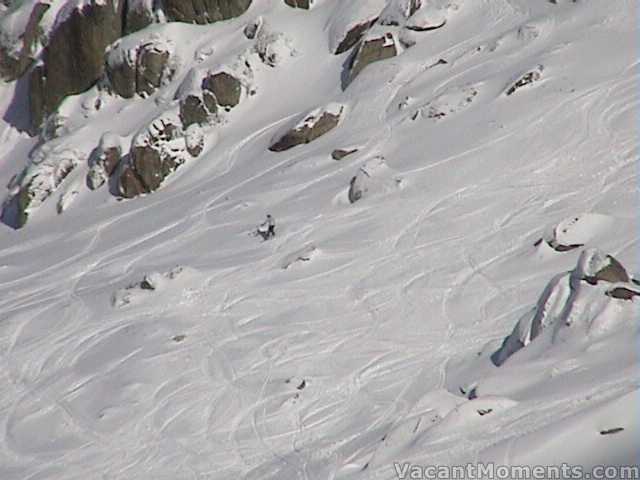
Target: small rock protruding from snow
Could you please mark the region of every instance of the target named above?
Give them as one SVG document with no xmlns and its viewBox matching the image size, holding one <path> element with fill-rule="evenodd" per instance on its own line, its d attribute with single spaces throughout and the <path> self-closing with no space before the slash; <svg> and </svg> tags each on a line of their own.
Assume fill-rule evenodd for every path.
<svg viewBox="0 0 640 480">
<path fill-rule="evenodd" d="M 610 216 L 592 213 L 584 213 L 563 220 L 556 225 L 548 229 L 544 234 L 534 245 L 537 246 L 545 242 L 549 247 L 558 252 L 567 252 L 582 247 L 594 238 L 598 233 L 607 231 L 614 224 L 614 219 Z"/>
<path fill-rule="evenodd" d="M 166 272 L 152 272 L 145 274 L 142 280 L 136 283 L 131 284 L 114 292 L 111 301 L 113 307 L 120 308 L 139 301 L 147 296 L 156 292 L 164 291 L 170 288 L 170 284 L 183 274 L 185 270 L 182 266 L 177 266 Z"/>
<path fill-rule="evenodd" d="M 307 114 L 304 118 L 269 147 L 269 150 L 273 152 L 281 152 L 302 144 L 307 144 L 333 130 L 339 123 L 344 112 L 344 106 L 336 103 L 332 103 L 323 108 L 316 109 Z"/>
<path fill-rule="evenodd" d="M 350 155 L 354 154 L 354 153 L 358 152 L 358 148 L 341 148 L 339 149 L 335 149 L 331 154 L 332 159 L 338 161 L 339 161 Z"/>
<path fill-rule="evenodd" d="M 282 269 L 286 270 L 298 263 L 311 261 L 318 253 L 318 249 L 312 243 L 288 255 L 282 260 L 281 265 Z"/>
<path fill-rule="evenodd" d="M 541 64 L 531 70 L 523 74 L 510 86 L 506 89 L 505 93 L 507 96 L 511 96 L 519 90 L 525 87 L 530 86 L 537 82 L 541 80 L 544 68 Z"/>
<path fill-rule="evenodd" d="M 389 168 L 382 156 L 378 156 L 368 161 L 361 167 L 356 175 L 351 179 L 348 194 L 349 202 L 352 204 L 369 195 L 374 194 L 386 193 L 394 190 L 398 188 L 402 181 L 399 177 L 396 176 L 394 171 Z"/>
</svg>

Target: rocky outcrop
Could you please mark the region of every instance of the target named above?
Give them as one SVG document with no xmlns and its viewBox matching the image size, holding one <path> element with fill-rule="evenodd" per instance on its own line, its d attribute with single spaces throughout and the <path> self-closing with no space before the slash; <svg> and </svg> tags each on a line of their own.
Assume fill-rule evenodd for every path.
<svg viewBox="0 0 640 480">
<path fill-rule="evenodd" d="M 136 95 L 144 97 L 150 95 L 172 78 L 176 68 L 172 63 L 173 45 L 171 41 L 157 37 L 153 38 L 134 36 L 118 42 L 109 50 L 106 56 L 106 75 L 113 92 L 124 98 L 131 98 Z"/>
<path fill-rule="evenodd" d="M 100 143 L 90 156 L 90 168 L 87 177 L 87 186 L 92 190 L 99 188 L 115 173 L 122 157 L 122 152 L 121 139 L 116 135 L 109 133 L 105 133 L 101 138 Z"/>
<path fill-rule="evenodd" d="M 104 54 L 106 47 L 122 36 L 122 9 L 125 2 L 114 0 L 88 0 L 80 5 L 71 4 L 59 12 L 48 43 L 43 52 L 41 64 L 31 72 L 29 86 L 32 131 L 36 131 L 47 116 L 56 110 L 65 97 L 83 92 L 89 88 L 102 76 L 104 69 Z"/>
<path fill-rule="evenodd" d="M 268 149 L 273 152 L 281 152 L 302 144 L 306 144 L 324 135 L 336 127 L 339 123 L 344 110 L 344 106 L 337 104 L 332 104 L 326 107 L 314 110 L 305 116 L 304 119 L 283 135 L 274 143 Z"/>
<path fill-rule="evenodd" d="M 33 6 L 27 22 L 22 32 L 17 33 L 19 38 L 13 38 L 10 34 L 4 41 L 0 41 L 0 79 L 8 81 L 12 81 L 22 76 L 34 61 L 34 47 L 37 41 L 41 31 L 40 22 L 45 13 L 49 10 L 50 4 L 37 2 Z M 0 32 L 8 30 L 4 24 L 11 22 L 11 15 L 7 15 L 0 24 Z"/>
<path fill-rule="evenodd" d="M 338 45 L 334 52 L 337 56 L 353 48 L 363 37 L 366 33 L 377 21 L 377 17 L 351 27 L 346 33 Z"/>
<path fill-rule="evenodd" d="M 34 154 L 29 165 L 25 168 L 11 186 L 11 193 L 3 208 L 3 222 L 17 228 L 24 227 L 31 213 L 42 205 L 60 186 L 67 177 L 75 168 L 78 164 L 80 155 L 77 151 L 65 149 L 57 152 L 54 147 L 44 146 Z"/>
<path fill-rule="evenodd" d="M 559 340 L 563 342 L 572 335 L 583 335 L 592 332 L 606 332 L 617 320 L 615 315 L 622 310 L 608 308 L 610 301 L 631 300 L 639 294 L 636 284 L 631 283 L 625 268 L 615 258 L 596 249 L 586 249 L 581 255 L 574 270 L 556 276 L 549 283 L 538 301 L 536 308 L 521 318 L 510 335 L 506 337 L 502 345 L 491 357 L 494 364 L 500 366 L 512 356 L 535 341 L 540 347 L 533 353 L 541 356 L 545 341 L 549 347 Z"/>
<path fill-rule="evenodd" d="M 127 163 L 119 174 L 119 191 L 124 198 L 132 198 L 144 193 L 148 193 L 157 190 L 165 179 L 188 159 L 199 155 L 203 149 L 204 141 L 201 131 L 195 126 L 186 132 L 181 128 L 179 119 L 168 115 L 160 118 L 155 121 L 133 139 Z"/>
<path fill-rule="evenodd" d="M 313 7 L 314 3 L 314 0 L 284 0 L 284 3 L 289 6 L 295 8 L 305 9 L 309 9 Z"/>
<path fill-rule="evenodd" d="M 395 36 L 389 32 L 379 34 L 371 35 L 361 41 L 351 60 L 349 68 L 348 77 L 346 85 L 350 84 L 367 66 L 373 63 L 398 56 L 401 48 Z"/>
<path fill-rule="evenodd" d="M 618 283 L 619 282 L 630 282 L 630 277 L 620 262 L 610 255 L 607 255 L 603 259 L 598 257 L 598 262 L 596 265 L 590 264 L 588 269 L 584 268 L 582 280 L 592 285 L 596 285 L 600 282 Z"/>
<path fill-rule="evenodd" d="M 210 122 L 220 108 L 229 111 L 240 103 L 245 87 L 238 75 L 225 70 L 203 74 L 197 71 L 192 70 L 181 86 L 176 95 L 180 100 L 180 117 L 184 128 L 194 124 L 202 125 Z M 251 75 L 248 70 L 246 74 Z"/>
<path fill-rule="evenodd" d="M 175 21 L 200 24 L 206 24 L 229 19 L 239 16 L 245 12 L 252 5 L 252 0 L 161 0 L 164 13 L 169 21 Z"/>
</svg>

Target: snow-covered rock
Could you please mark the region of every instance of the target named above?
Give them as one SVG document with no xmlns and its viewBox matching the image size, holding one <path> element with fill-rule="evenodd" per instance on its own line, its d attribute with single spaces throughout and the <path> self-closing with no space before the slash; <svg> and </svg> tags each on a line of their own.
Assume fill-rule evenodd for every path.
<svg viewBox="0 0 640 480">
<path fill-rule="evenodd" d="M 4 222 L 19 228 L 25 225 L 31 213 L 37 209 L 58 189 L 65 179 L 76 167 L 80 163 L 82 154 L 74 149 L 58 148 L 45 144 L 34 155 L 30 163 L 21 173 L 14 183 L 12 191 L 5 201 L 2 218 Z"/>
<path fill-rule="evenodd" d="M 122 141 L 120 137 L 112 133 L 106 133 L 102 135 L 99 145 L 92 153 L 90 157 L 90 168 L 87 177 L 87 184 L 91 190 L 95 190 L 104 184 L 110 176 L 115 173 L 122 156 Z"/>
<path fill-rule="evenodd" d="M 371 195 L 377 195 L 391 192 L 399 188 L 402 182 L 401 178 L 388 166 L 382 156 L 378 156 L 369 160 L 362 165 L 355 176 L 353 176 L 350 182 L 348 194 L 349 203 L 354 203 Z"/>
<path fill-rule="evenodd" d="M 196 157 L 201 153 L 204 147 L 204 139 L 198 125 L 192 125 L 184 132 L 177 112 L 166 112 L 135 136 L 132 141 L 127 164 L 121 169 L 119 180 L 119 190 L 123 197 L 130 198 L 156 190 L 170 174 L 189 159 Z"/>
<path fill-rule="evenodd" d="M 19 8 L 14 8 L 4 16 L 0 16 L 0 78 L 8 81 L 12 81 L 20 77 L 28 68 L 34 60 L 38 52 L 37 44 L 39 40 L 40 22 L 50 6 L 47 2 L 24 2 Z"/>
<path fill-rule="evenodd" d="M 339 124 L 345 108 L 342 104 L 333 103 L 324 107 L 315 109 L 307 114 L 291 129 L 279 137 L 269 148 L 270 151 L 277 152 L 281 152 L 287 150 L 296 146 L 309 143 L 333 130 Z"/>
<path fill-rule="evenodd" d="M 529 87 L 538 82 L 542 79 L 542 74 L 544 70 L 543 65 L 537 65 L 537 66 L 523 74 L 508 87 L 505 92 L 506 96 L 510 96 L 525 87 Z"/>
<path fill-rule="evenodd" d="M 158 33 L 148 34 L 141 32 L 126 37 L 118 41 L 110 47 L 106 55 L 106 74 L 109 84 L 115 93 L 124 98 L 132 98 L 135 94 L 146 97 L 171 80 L 177 68 L 177 60 L 175 56 L 175 48 L 172 40 Z"/>
<path fill-rule="evenodd" d="M 348 51 L 358 43 L 369 29 L 375 24 L 386 4 L 386 0 L 375 0 L 364 2 L 340 2 L 337 12 L 328 27 L 329 45 L 330 51 L 338 55 Z"/>
<path fill-rule="evenodd" d="M 513 331 L 504 341 L 500 349 L 493 354 L 492 359 L 495 364 L 500 366 L 516 353 L 532 344 L 538 345 L 536 351 L 538 355 L 547 347 L 556 343 L 565 341 L 569 338 L 579 339 L 584 336 L 591 335 L 600 330 L 606 330 L 613 324 L 617 323 L 616 307 L 612 304 L 622 299 L 629 299 L 636 295 L 626 293 L 637 291 L 636 287 L 630 284 L 630 279 L 625 269 L 614 257 L 592 248 L 582 252 L 574 270 L 556 276 L 549 283 L 538 301 L 536 308 L 522 317 L 518 322 Z"/>
</svg>

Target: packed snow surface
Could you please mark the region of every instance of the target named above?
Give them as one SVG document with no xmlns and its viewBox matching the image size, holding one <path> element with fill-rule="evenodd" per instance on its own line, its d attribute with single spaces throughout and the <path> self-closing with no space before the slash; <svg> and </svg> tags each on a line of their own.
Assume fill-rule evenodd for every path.
<svg viewBox="0 0 640 480">
<path fill-rule="evenodd" d="M 281 1 L 256 1 L 243 17 L 207 26 L 176 24 L 149 27 L 175 47 L 177 71 L 172 81 L 147 98 L 121 99 L 96 89 L 66 100 L 61 108 L 62 136 L 47 148 L 12 127 L 7 114 L 0 123 L 0 181 L 14 190 L 21 170 L 42 182 L 42 191 L 24 229 L 0 228 L 0 480 L 375 479 L 397 479 L 394 462 L 418 465 L 463 465 L 483 461 L 505 464 L 637 465 L 640 448 L 639 300 L 609 298 L 606 285 L 573 284 L 566 272 L 599 270 L 614 256 L 634 279 L 638 270 L 638 86 L 637 1 L 457 0 L 424 3 L 414 25 L 445 24 L 434 30 L 408 32 L 402 24 L 377 26 L 408 42 L 400 55 L 368 65 L 343 91 L 342 84 L 350 53 L 332 54 L 344 31 L 387 5 L 380 1 L 322 0 L 311 11 L 290 8 Z M 194 89 L 192 70 L 238 63 L 251 68 L 253 91 L 219 121 L 203 128 L 205 151 L 172 174 L 157 192 L 130 200 L 118 200 L 107 186 L 91 192 L 85 183 L 90 153 L 101 141 L 128 147 L 136 134 L 173 107 L 179 85 Z M 325 136 L 286 152 L 268 152 L 271 139 L 306 113 L 327 104 L 344 106 L 344 119 Z M 558 322 L 554 339 L 524 337 L 524 346 L 498 366 L 490 360 L 519 322 L 547 304 L 543 320 Z M 264 242 L 254 231 L 268 212 L 276 219 L 276 237 Z M 536 241 L 555 231 L 557 240 L 581 246 L 562 253 Z M 0 113 L 10 110 L 16 84 L 0 84 Z M 347 198 L 352 177 L 371 191 L 352 204 Z M 242 32 L 259 17 L 265 31 L 251 40 Z M 69 174 L 46 177 L 63 159 L 74 167 Z M 336 162 L 332 150 L 357 145 L 358 151 Z M 381 174 L 363 178 L 378 159 L 385 159 Z M 604 253 L 581 259 L 585 247 Z"/>
</svg>

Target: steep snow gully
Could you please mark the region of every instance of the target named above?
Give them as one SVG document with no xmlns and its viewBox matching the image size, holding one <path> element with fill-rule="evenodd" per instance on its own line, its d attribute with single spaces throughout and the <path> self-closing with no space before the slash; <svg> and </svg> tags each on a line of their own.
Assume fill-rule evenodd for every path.
<svg viewBox="0 0 640 480">
<path fill-rule="evenodd" d="M 226 20 L 204 25 L 175 22 L 153 2 L 128 2 L 148 15 L 148 26 L 119 40 L 113 66 L 87 91 L 66 97 L 37 133 L 27 133 L 26 76 L 0 84 L 0 179 L 7 187 L 0 237 L 0 479 L 281 479 L 398 479 L 397 464 L 450 466 L 494 462 L 501 465 L 639 466 L 640 439 L 638 196 L 638 6 L 632 0 L 321 0 L 305 2 L 255 0 Z M 0 42 L 16 41 L 33 1 L 0 7 Z M 43 43 L 74 5 L 101 3 L 54 0 L 42 21 Z M 268 212 L 277 218 L 277 237 L 264 242 L 253 232 Z M 109 82 L 133 79 L 146 90 L 121 99 Z M 108 146 L 123 147 L 111 178 Z"/>
</svg>

